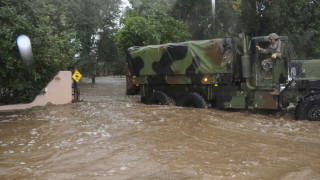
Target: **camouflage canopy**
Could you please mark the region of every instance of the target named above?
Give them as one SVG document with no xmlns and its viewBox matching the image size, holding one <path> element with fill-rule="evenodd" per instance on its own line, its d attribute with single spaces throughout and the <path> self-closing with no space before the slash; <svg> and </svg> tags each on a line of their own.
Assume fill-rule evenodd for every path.
<svg viewBox="0 0 320 180">
<path fill-rule="evenodd" d="M 144 75 L 188 75 L 203 74 L 226 73 L 233 73 L 233 63 L 236 59 L 233 46 L 233 39 L 228 38 L 226 39 L 218 39 L 206 40 L 192 41 L 159 45 L 153 45 L 142 47 L 132 47 L 128 49 L 127 63 L 130 73 L 137 76 Z"/>
</svg>

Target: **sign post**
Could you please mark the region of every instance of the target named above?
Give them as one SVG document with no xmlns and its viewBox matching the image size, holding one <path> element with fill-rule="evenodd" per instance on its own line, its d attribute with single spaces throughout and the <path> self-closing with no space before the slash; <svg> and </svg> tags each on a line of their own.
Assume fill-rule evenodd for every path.
<svg viewBox="0 0 320 180">
<path fill-rule="evenodd" d="M 74 84 L 74 101 L 72 102 L 79 102 L 80 90 L 77 85 L 77 84 L 81 78 L 82 76 L 78 70 L 76 70 L 72 76 L 73 80 L 75 81 Z"/>
</svg>

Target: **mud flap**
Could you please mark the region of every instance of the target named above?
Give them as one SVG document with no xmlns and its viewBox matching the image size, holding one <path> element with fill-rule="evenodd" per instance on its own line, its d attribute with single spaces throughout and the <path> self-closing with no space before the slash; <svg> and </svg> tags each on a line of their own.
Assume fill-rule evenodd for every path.
<svg viewBox="0 0 320 180">
<path fill-rule="evenodd" d="M 246 96 L 225 96 L 221 97 L 216 97 L 216 106 L 220 108 L 229 109 L 245 109 L 246 107 Z"/>
<path fill-rule="evenodd" d="M 279 104 L 278 96 L 271 95 L 270 92 L 272 91 L 258 91 L 254 93 L 254 99 L 253 104 L 254 108 L 263 109 L 278 109 L 278 102 Z"/>
</svg>

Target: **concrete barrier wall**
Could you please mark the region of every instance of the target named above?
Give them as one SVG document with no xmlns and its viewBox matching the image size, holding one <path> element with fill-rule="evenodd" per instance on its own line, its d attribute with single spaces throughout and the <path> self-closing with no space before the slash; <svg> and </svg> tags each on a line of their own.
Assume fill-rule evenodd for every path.
<svg viewBox="0 0 320 180">
<path fill-rule="evenodd" d="M 28 104 L 24 104 L 6 105 L 0 106 L 0 111 L 6 111 L 11 110 L 24 109 L 33 107 L 38 106 L 44 106 L 48 103 L 57 104 L 55 105 L 71 103 L 72 101 L 72 75 L 71 71 L 60 71 L 47 86 L 44 90 L 45 90 L 45 94 L 39 95 L 34 99 L 34 101 Z"/>
</svg>

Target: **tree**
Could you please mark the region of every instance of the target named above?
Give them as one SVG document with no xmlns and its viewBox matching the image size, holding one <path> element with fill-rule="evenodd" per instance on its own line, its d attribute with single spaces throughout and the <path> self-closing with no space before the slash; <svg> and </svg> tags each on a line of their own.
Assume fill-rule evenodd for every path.
<svg viewBox="0 0 320 180">
<path fill-rule="evenodd" d="M 167 13 L 162 10 L 158 9 L 147 2 L 144 2 L 143 5 L 147 11 L 140 11 L 140 8 L 132 9 L 127 9 L 125 16 L 122 20 L 124 22 L 123 27 L 116 35 L 115 42 L 117 46 L 122 53 L 125 53 L 128 48 L 132 46 L 142 46 L 154 44 L 161 44 L 171 42 L 175 42 L 188 40 L 190 37 L 190 33 L 189 33 L 186 25 L 169 16 Z"/>
<path fill-rule="evenodd" d="M 242 32 L 252 37 L 253 36 L 263 35 L 261 33 L 261 17 L 264 17 L 261 15 L 261 11 L 257 10 L 257 1 L 255 0 L 242 0 L 240 1 L 239 10 L 239 19 L 237 31 Z"/>
<path fill-rule="evenodd" d="M 227 37 L 238 36 L 239 32 L 243 32 L 243 30 L 239 28 L 240 21 L 240 17 L 239 17 L 242 13 L 238 6 L 239 6 L 239 2 L 241 2 L 241 0 L 231 0 L 233 1 L 227 0 L 223 0 L 219 1 L 216 1 L 215 7 L 216 11 L 215 9 L 216 14 L 214 16 L 210 16 L 215 18 L 216 19 L 212 20 L 213 24 L 212 30 L 209 32 L 212 34 L 211 38 L 214 37 L 214 38 Z"/>
<path fill-rule="evenodd" d="M 190 31 L 192 35 L 192 39 L 196 39 L 198 40 L 202 39 L 206 39 L 205 34 L 206 25 L 208 27 L 212 25 L 212 19 L 210 16 L 212 11 L 211 10 L 211 1 L 205 1 L 183 0 L 177 0 L 174 5 L 170 12 L 171 15 L 176 18 L 181 20 L 189 25 Z"/>
<path fill-rule="evenodd" d="M 285 0 L 223 0 L 215 1 L 177 0 L 174 4 L 170 14 L 177 19 L 181 20 L 189 25 L 193 39 L 206 39 L 218 37 L 236 36 L 239 32 L 243 32 L 251 37 L 256 36 L 265 36 L 273 32 L 283 35 L 289 36 L 298 51 L 298 57 L 320 57 L 320 29 L 320 10 L 319 6 L 320 4 L 318 0 L 301 0 L 297 1 Z"/>
<path fill-rule="evenodd" d="M 105 4 L 104 10 L 102 13 L 102 19 L 100 27 L 99 36 L 97 43 L 97 48 L 96 53 L 97 51 L 98 70 L 102 75 L 117 74 L 125 74 L 125 65 L 122 56 L 119 54 L 114 42 L 114 37 L 119 28 L 118 29 L 118 24 L 120 12 L 119 5 L 120 5 L 118 0 L 113 0 L 112 5 Z"/>
<path fill-rule="evenodd" d="M 106 30 L 98 34 L 100 35 L 97 47 L 98 47 L 97 51 L 99 72 L 103 75 L 107 75 L 112 74 L 120 75 L 125 74 L 125 61 L 123 61 L 123 56 L 121 56 L 118 52 L 118 50 L 114 43 L 114 34 L 113 29 L 111 33 L 107 30 Z"/>
<path fill-rule="evenodd" d="M 239 17 L 240 11 L 236 12 L 233 8 L 233 3 L 237 1 L 229 0 L 224 0 L 214 1 L 208 0 L 204 1 L 188 0 L 177 0 L 170 11 L 170 15 L 188 24 L 190 31 L 192 35 L 192 39 L 198 40 L 203 39 L 209 39 L 213 38 L 231 36 L 239 33 L 235 31 L 239 22 Z"/>
<path fill-rule="evenodd" d="M 268 25 L 269 27 L 269 32 L 276 32 L 281 35 L 285 35 L 289 36 L 295 46 L 295 50 L 297 51 L 298 57 L 304 57 L 308 58 L 315 57 L 320 57 L 320 3 L 316 0 L 302 0 L 298 1 L 282 0 L 278 0 L 271 3 L 265 14 L 272 20 Z"/>
<path fill-rule="evenodd" d="M 74 55 L 74 45 L 71 39 L 73 36 L 71 29 L 66 29 L 64 22 L 65 13 L 63 4 L 68 2 L 65 1 L 56 2 L 52 0 L 36 0 L 30 1 L 8 0 L 0 1 L 0 36 L 1 42 L 0 47 L 1 51 L 0 56 L 0 102 L 5 104 L 12 103 L 31 102 L 41 91 L 56 74 L 60 70 L 66 69 L 69 65 Z M 33 51 L 33 61 L 27 62 L 23 62 L 20 56 L 17 48 L 16 39 L 20 34 L 25 34 L 30 37 Z"/>
<path fill-rule="evenodd" d="M 76 37 L 80 42 L 80 48 L 78 65 L 80 70 L 86 75 L 91 75 L 93 84 L 95 82 L 95 78 L 98 73 L 98 61 L 108 63 L 107 56 L 102 52 L 97 50 L 104 48 L 98 46 L 104 44 L 100 41 L 109 41 L 116 28 L 116 24 L 115 22 L 118 17 L 120 12 L 119 8 L 121 1 L 115 0 L 73 0 L 70 7 L 71 13 L 67 21 L 75 27 L 77 35 Z"/>
</svg>

